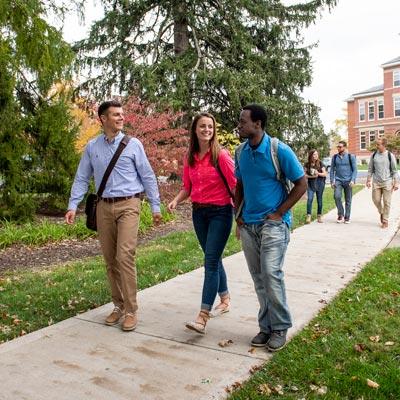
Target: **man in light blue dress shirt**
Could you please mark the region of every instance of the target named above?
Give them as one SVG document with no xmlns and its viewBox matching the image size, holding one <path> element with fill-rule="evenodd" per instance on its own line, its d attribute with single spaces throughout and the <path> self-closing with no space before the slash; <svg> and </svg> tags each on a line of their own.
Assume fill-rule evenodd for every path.
<svg viewBox="0 0 400 400">
<path fill-rule="evenodd" d="M 108 279 L 110 284 L 114 309 L 104 322 L 108 325 L 116 325 L 124 315 L 122 326 L 123 331 L 130 331 L 136 328 L 137 322 L 137 290 L 135 257 L 141 202 L 139 196 L 144 190 L 149 200 L 153 215 L 153 221 L 155 225 L 161 221 L 160 200 L 156 177 L 147 158 L 142 144 L 137 138 L 132 138 L 122 152 L 109 177 L 100 201 L 97 206 L 97 226 L 102 252 L 106 262 Z M 105 171 L 110 161 L 124 136 L 122 132 L 124 117 L 122 106 L 118 101 L 106 101 L 99 106 L 98 114 L 103 127 L 103 133 L 88 143 L 80 162 L 71 191 L 68 209 L 65 218 L 67 224 L 74 224 L 77 207 L 87 192 L 90 180 L 93 176 L 97 192 Z"/>
</svg>

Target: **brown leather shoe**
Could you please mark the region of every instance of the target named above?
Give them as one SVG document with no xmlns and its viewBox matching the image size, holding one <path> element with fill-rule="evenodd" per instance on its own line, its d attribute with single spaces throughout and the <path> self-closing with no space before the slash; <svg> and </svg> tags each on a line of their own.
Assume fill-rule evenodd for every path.
<svg viewBox="0 0 400 400">
<path fill-rule="evenodd" d="M 110 326 L 114 325 L 118 323 L 123 314 L 123 312 L 119 307 L 115 306 L 113 311 L 111 313 L 105 320 L 105 324 L 109 326 Z"/>
<path fill-rule="evenodd" d="M 131 331 L 135 329 L 137 325 L 137 315 L 135 312 L 134 314 L 130 313 L 126 313 L 125 316 L 125 318 L 122 324 L 122 330 L 125 331 Z"/>
</svg>

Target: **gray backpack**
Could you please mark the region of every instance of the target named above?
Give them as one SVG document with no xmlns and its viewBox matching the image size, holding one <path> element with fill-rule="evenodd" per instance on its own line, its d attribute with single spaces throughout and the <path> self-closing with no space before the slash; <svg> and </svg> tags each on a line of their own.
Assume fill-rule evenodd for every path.
<svg viewBox="0 0 400 400">
<path fill-rule="evenodd" d="M 291 181 L 286 178 L 282 173 L 278 157 L 278 151 L 279 139 L 275 137 L 271 137 L 271 157 L 276 174 L 276 180 L 280 182 L 283 186 L 288 194 L 289 194 L 292 189 L 294 185 Z M 235 151 L 235 160 L 238 166 L 239 164 L 240 156 L 243 149 L 246 143 L 247 142 L 243 142 L 237 147 Z M 241 215 L 244 203 L 244 198 L 236 211 L 235 216 L 236 219 Z"/>
</svg>

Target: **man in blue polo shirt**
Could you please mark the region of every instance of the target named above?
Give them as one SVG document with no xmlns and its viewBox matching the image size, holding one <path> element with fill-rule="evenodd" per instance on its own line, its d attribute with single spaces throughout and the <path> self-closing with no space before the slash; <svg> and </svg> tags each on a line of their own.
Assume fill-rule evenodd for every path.
<svg viewBox="0 0 400 400">
<path fill-rule="evenodd" d="M 238 180 L 235 197 L 235 204 L 237 208 L 244 198 L 244 204 L 241 216 L 237 219 L 238 227 L 237 235 L 241 238 L 244 252 L 250 273 L 254 282 L 255 289 L 260 305 L 258 316 L 260 331 L 251 341 L 252 345 L 258 347 L 266 346 L 269 351 L 277 351 L 285 345 L 287 331 L 292 325 L 291 318 L 286 299 L 283 271 L 282 271 L 285 253 L 289 242 L 291 219 L 290 209 L 304 194 L 307 186 L 303 168 L 291 148 L 282 142 L 278 142 L 277 155 L 282 175 L 287 179 L 294 183 L 293 189 L 288 193 L 281 180 L 278 180 L 271 153 L 271 138 L 265 131 L 267 116 L 266 110 L 261 106 L 254 103 L 243 108 L 239 118 L 238 130 L 240 137 L 248 139 L 241 151 L 235 155 L 235 166 L 236 176 Z"/>
</svg>

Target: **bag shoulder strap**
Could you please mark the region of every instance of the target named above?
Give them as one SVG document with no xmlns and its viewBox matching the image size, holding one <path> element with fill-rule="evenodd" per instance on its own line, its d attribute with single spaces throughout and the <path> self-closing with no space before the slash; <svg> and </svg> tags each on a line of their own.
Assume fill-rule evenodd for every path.
<svg viewBox="0 0 400 400">
<path fill-rule="evenodd" d="M 129 142 L 131 138 L 125 134 L 118 146 L 118 147 L 108 165 L 104 174 L 100 185 L 97 194 L 98 197 L 101 197 L 105 188 L 108 179 L 120 155 Z"/>
<path fill-rule="evenodd" d="M 222 171 L 219 164 L 219 160 L 217 160 L 216 169 L 220 176 L 232 200 L 234 200 L 234 195 L 229 186 L 227 180 Z"/>
</svg>

